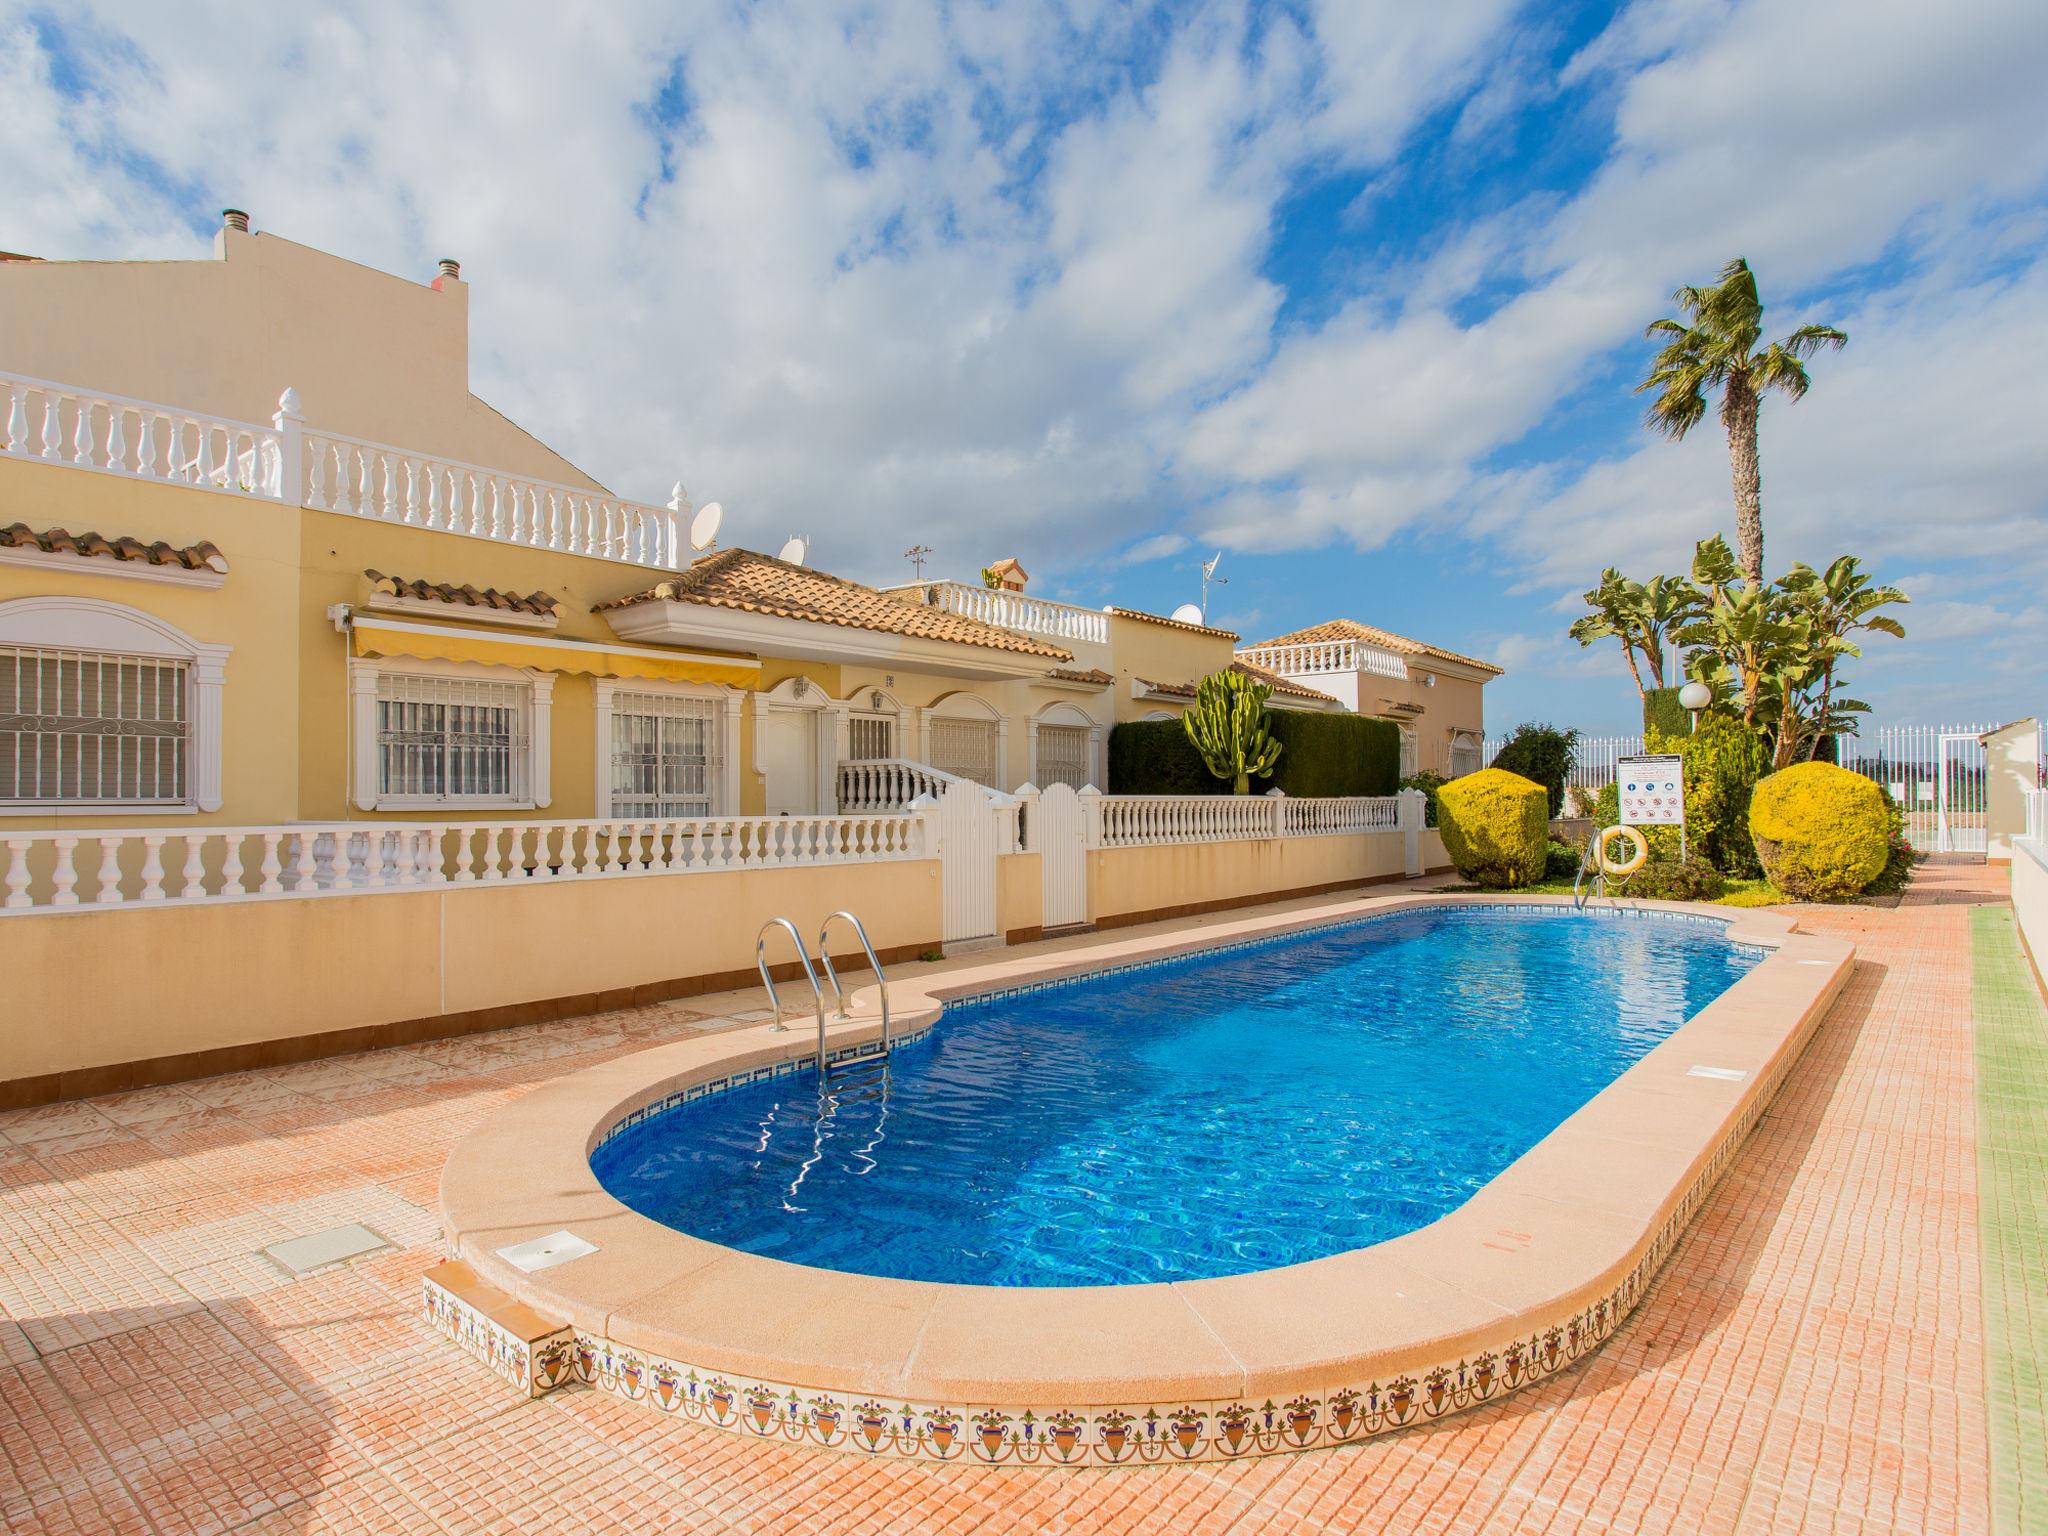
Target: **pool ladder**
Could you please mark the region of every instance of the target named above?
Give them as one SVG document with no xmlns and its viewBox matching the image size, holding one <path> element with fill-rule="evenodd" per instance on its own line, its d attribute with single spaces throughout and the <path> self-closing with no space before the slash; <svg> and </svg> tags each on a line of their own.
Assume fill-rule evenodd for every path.
<svg viewBox="0 0 2048 1536">
<path fill-rule="evenodd" d="M 766 959 L 766 945 L 773 930 L 779 928 L 788 933 L 814 997 L 817 1033 L 816 1064 L 821 1077 L 828 1072 L 825 1003 L 817 972 L 800 933 L 789 918 L 777 916 L 765 923 L 757 936 L 757 967 L 774 1009 L 773 1030 L 785 1030 L 783 1006 Z M 885 975 L 860 918 L 849 911 L 839 910 L 829 914 L 820 928 L 817 941 L 820 960 L 835 992 L 836 1018 L 849 1018 L 843 986 L 829 954 L 828 939 L 833 923 L 843 920 L 851 926 L 877 980 L 881 1019 L 880 1049 L 852 1060 L 872 1060 L 878 1055 L 885 1063 L 892 1047 L 888 991 Z"/>
</svg>

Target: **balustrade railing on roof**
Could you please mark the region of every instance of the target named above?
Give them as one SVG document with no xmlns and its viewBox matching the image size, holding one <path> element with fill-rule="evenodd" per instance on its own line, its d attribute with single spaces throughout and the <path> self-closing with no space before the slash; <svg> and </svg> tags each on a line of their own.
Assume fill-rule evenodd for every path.
<svg viewBox="0 0 2048 1536">
<path fill-rule="evenodd" d="M 947 612 L 1002 628 L 1040 635 L 1059 640 L 1100 644 L 1108 643 L 1108 616 L 1099 610 L 1033 597 L 1018 592 L 974 586 L 967 583 L 946 580 L 901 585 L 887 590 L 894 594 L 910 596 Z"/>
<path fill-rule="evenodd" d="M 1286 677 L 1358 672 L 1393 678 L 1406 678 L 1407 663 L 1395 652 L 1353 640 L 1336 640 L 1280 644 L 1243 648 L 1234 652 L 1237 660 Z"/>
<path fill-rule="evenodd" d="M 634 502 L 594 488 L 549 481 L 408 449 L 305 427 L 294 390 L 285 390 L 269 427 L 18 375 L 0 373 L 0 388 L 7 392 L 5 455 L 587 556 L 667 569 L 679 566 L 686 506 L 679 490 L 667 507 Z"/>
<path fill-rule="evenodd" d="M 277 429 L 12 374 L 0 374 L 8 399 L 5 452 L 10 456 L 272 500 L 280 499 L 283 433 Z"/>
</svg>

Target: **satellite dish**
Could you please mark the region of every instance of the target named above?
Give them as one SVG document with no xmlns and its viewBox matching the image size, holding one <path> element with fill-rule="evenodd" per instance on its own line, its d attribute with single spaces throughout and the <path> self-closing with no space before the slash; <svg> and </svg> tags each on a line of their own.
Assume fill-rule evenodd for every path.
<svg viewBox="0 0 2048 1536">
<path fill-rule="evenodd" d="M 1204 625 L 1204 613 L 1199 605 L 1192 603 L 1184 603 L 1174 610 L 1170 618 L 1177 622 L 1198 625 Z"/>
<path fill-rule="evenodd" d="M 722 525 L 723 509 L 718 502 L 710 502 L 703 507 L 695 514 L 690 527 L 690 543 L 693 550 L 701 552 L 712 546 Z"/>
<path fill-rule="evenodd" d="M 805 563 L 808 549 L 808 541 L 804 537 L 792 535 L 778 552 L 778 558 L 786 563 L 801 566 Z"/>
</svg>

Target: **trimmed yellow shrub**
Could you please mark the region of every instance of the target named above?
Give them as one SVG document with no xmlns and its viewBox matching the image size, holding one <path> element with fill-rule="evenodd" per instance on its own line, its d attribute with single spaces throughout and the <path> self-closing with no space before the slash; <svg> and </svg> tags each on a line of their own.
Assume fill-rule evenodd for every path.
<svg viewBox="0 0 2048 1536">
<path fill-rule="evenodd" d="M 1438 827 L 1447 853 L 1460 875 L 1477 884 L 1494 888 L 1510 888 L 1531 884 L 1544 877 L 1548 839 L 1548 798 L 1544 787 L 1513 772 L 1490 768 L 1445 783 L 1438 792 Z"/>
<path fill-rule="evenodd" d="M 1890 820 L 1883 792 L 1873 780 L 1825 762 L 1796 763 L 1758 781 L 1750 803 L 1749 820 L 1758 856 L 1772 884 L 1788 895 L 1801 900 L 1836 900 L 1860 894 L 1883 872 L 1890 850 Z"/>
</svg>

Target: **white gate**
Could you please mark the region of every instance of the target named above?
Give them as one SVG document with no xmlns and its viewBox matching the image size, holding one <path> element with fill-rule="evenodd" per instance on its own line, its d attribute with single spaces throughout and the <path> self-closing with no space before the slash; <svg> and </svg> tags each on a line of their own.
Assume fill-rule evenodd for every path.
<svg viewBox="0 0 2048 1536">
<path fill-rule="evenodd" d="M 1937 781 L 1938 845 L 1940 852 L 1984 853 L 1987 849 L 1986 797 L 1987 755 L 1983 742 L 1977 735 L 1944 734 L 1939 743 L 1939 773 Z"/>
<path fill-rule="evenodd" d="M 1088 809 L 1077 792 L 1066 783 L 1054 783 L 1045 789 L 1031 812 L 1029 835 L 1030 848 L 1041 856 L 1044 925 L 1047 929 L 1085 923 L 1089 920 L 1086 853 Z"/>
<path fill-rule="evenodd" d="M 952 942 L 989 937 L 997 930 L 996 875 L 998 847 L 998 817 L 993 799 L 980 785 L 962 779 L 949 785 L 938 803 L 938 831 L 944 919 L 943 940 Z"/>
</svg>

